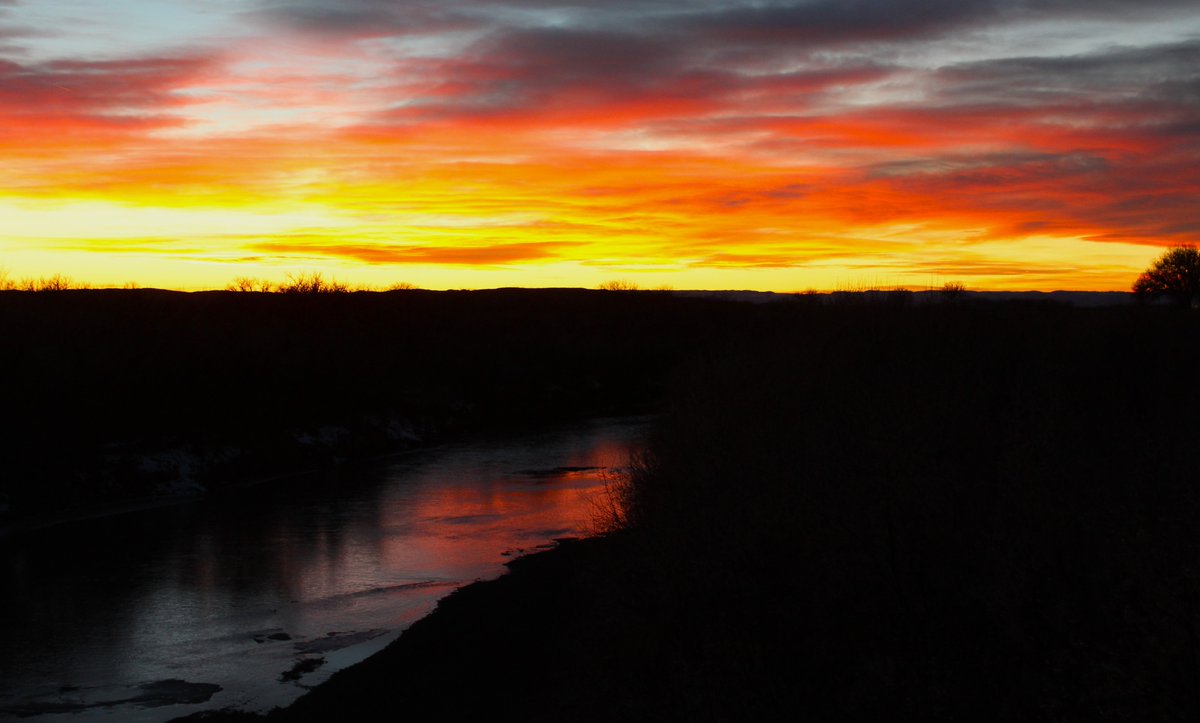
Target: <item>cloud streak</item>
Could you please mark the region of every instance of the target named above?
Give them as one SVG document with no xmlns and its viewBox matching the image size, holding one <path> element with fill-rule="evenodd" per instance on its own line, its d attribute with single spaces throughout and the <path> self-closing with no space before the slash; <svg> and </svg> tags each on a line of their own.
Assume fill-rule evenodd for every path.
<svg viewBox="0 0 1200 723">
<path fill-rule="evenodd" d="M 65 144 L 101 142 L 127 138 L 139 138 L 150 131 L 175 125 L 182 121 L 173 113 L 183 104 L 169 92 L 198 72 L 206 62 L 202 58 L 166 57 L 110 61 L 65 60 L 31 66 L 0 59 L 0 142 L 35 149 L 44 145 L 59 149 Z"/>
<path fill-rule="evenodd" d="M 312 255 L 345 258 L 369 264 L 430 264 L 473 267 L 503 265 L 527 262 L 540 262 L 555 258 L 564 245 L 550 242 L 492 244 L 487 246 L 425 246 L 382 244 L 348 244 L 329 241 L 312 244 L 299 244 L 287 242 L 269 242 L 256 244 L 253 248 L 263 253 L 285 256 Z"/>
</svg>

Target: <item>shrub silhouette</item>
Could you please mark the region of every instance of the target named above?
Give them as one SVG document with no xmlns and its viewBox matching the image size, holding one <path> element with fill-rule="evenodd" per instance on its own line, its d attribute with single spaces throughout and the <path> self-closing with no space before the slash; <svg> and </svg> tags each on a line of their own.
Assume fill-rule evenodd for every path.
<svg viewBox="0 0 1200 723">
<path fill-rule="evenodd" d="M 941 297 L 944 301 L 951 302 L 955 302 L 960 301 L 967 291 L 965 284 L 960 281 L 948 281 L 942 285 L 940 292 Z"/>
<path fill-rule="evenodd" d="M 278 291 L 285 293 L 319 294 L 326 293 L 345 293 L 351 291 L 348 285 L 335 279 L 328 280 L 324 279 L 320 272 L 313 272 L 309 274 L 288 275 L 286 281 L 278 286 Z"/>
<path fill-rule="evenodd" d="M 639 285 L 635 282 L 617 279 L 618 280 L 610 280 L 600 283 L 598 289 L 606 291 L 635 291 L 639 289 Z"/>
<path fill-rule="evenodd" d="M 269 280 L 252 277 L 240 276 L 234 279 L 231 283 L 227 285 L 226 289 L 231 291 L 248 292 L 271 292 L 273 285 Z"/>
<path fill-rule="evenodd" d="M 23 279 L 20 284 L 15 287 L 26 291 L 63 291 L 77 289 L 88 289 L 89 285 L 75 281 L 71 278 L 62 274 L 56 274 L 52 276 L 35 279 L 31 278 Z"/>
<path fill-rule="evenodd" d="M 1177 305 L 1185 305 L 1200 299 L 1200 251 L 1194 245 L 1182 245 L 1171 248 L 1154 261 L 1150 268 L 1141 274 L 1133 285 L 1133 292 L 1141 300 L 1151 300 L 1161 297 L 1166 297 Z"/>
</svg>

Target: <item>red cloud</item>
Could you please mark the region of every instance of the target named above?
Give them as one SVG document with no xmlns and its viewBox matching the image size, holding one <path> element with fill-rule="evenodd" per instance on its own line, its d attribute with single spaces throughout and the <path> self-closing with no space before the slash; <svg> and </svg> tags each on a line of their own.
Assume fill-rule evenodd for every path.
<svg viewBox="0 0 1200 723">
<path fill-rule="evenodd" d="M 52 150 L 61 150 L 62 146 L 73 146 L 140 137 L 150 130 L 176 125 L 181 121 L 169 111 L 184 104 L 182 100 L 172 95 L 170 91 L 182 86 L 208 63 L 205 59 L 193 57 L 167 57 L 114 61 L 61 61 L 32 65 L 0 60 L 0 144 L 18 146 L 27 151 L 45 146 Z"/>
</svg>

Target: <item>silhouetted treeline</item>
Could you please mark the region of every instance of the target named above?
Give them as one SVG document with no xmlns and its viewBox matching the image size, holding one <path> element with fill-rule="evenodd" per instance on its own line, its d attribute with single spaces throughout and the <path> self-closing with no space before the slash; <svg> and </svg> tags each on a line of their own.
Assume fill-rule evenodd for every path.
<svg viewBox="0 0 1200 723">
<path fill-rule="evenodd" d="M 1197 371 L 1200 360 L 1200 315 L 1161 309 L 1080 310 L 1047 305 L 841 306 L 761 308 L 773 323 L 722 348 L 709 347 L 675 375 L 665 417 L 621 494 L 626 505 L 622 531 L 516 562 L 510 576 L 459 591 L 381 655 L 336 676 L 272 720 L 389 720 L 402 711 L 409 719 L 636 720 L 1189 721 L 1200 715 L 1200 462 Z"/>
<path fill-rule="evenodd" d="M 576 290 L 438 292 L 414 290 L 343 294 L 183 293 L 148 290 L 74 290 L 42 293 L 0 292 L 0 374 L 5 381 L 5 433 L 0 441 L 5 466 L 0 503 L 15 513 L 213 487 L 241 477 L 284 472 L 353 455 L 396 449 L 443 432 L 483 425 L 517 425 L 588 414 L 646 409 L 659 394 L 668 369 L 711 339 L 727 340 L 755 322 L 746 306 L 653 293 L 632 294 Z"/>
</svg>

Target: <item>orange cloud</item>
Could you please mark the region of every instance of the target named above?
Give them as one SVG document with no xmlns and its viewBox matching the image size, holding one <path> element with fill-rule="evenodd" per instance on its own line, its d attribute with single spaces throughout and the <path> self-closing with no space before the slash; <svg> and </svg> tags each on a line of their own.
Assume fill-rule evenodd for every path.
<svg viewBox="0 0 1200 723">
<path fill-rule="evenodd" d="M 555 257 L 564 244 L 541 242 L 503 244 L 475 247 L 402 246 L 381 244 L 357 245 L 332 242 L 313 244 L 298 244 L 293 242 L 281 241 L 255 244 L 253 248 L 267 254 L 284 255 L 314 255 L 347 258 L 371 264 L 440 264 L 462 266 L 485 266 L 547 260 Z"/>
</svg>

